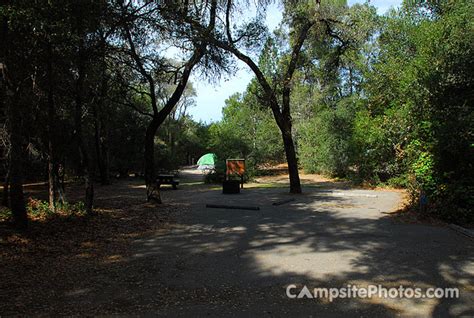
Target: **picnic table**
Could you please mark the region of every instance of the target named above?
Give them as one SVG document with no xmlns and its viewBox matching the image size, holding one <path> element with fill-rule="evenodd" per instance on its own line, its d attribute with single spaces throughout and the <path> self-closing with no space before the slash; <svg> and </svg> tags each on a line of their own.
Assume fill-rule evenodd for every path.
<svg viewBox="0 0 474 318">
<path fill-rule="evenodd" d="M 156 180 L 157 186 L 159 189 L 161 185 L 164 184 L 168 184 L 172 185 L 173 189 L 175 189 L 176 191 L 178 184 L 179 186 L 179 180 L 177 180 L 177 176 L 172 174 L 158 174 Z"/>
</svg>

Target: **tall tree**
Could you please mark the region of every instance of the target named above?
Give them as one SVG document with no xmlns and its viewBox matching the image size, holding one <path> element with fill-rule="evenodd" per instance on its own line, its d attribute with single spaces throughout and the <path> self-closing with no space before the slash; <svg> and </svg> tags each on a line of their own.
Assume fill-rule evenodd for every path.
<svg viewBox="0 0 474 318">
<path fill-rule="evenodd" d="M 180 27 L 178 22 L 184 17 L 200 13 L 193 11 L 194 6 L 186 2 L 174 4 L 164 4 L 158 5 L 151 3 L 142 10 L 135 10 L 132 5 L 122 5 L 123 14 L 129 16 L 128 21 L 134 21 L 133 25 L 125 24 L 123 30 L 123 35 L 128 46 L 128 53 L 133 61 L 135 70 L 141 75 L 147 86 L 147 92 L 139 92 L 149 98 L 150 102 L 151 113 L 146 114 L 151 118 L 148 124 L 145 135 L 145 176 L 147 195 L 147 200 L 154 200 L 161 203 L 161 197 L 156 185 L 156 173 L 154 147 L 155 136 L 158 129 L 177 105 L 185 90 L 192 71 L 200 62 L 206 53 L 206 42 L 201 40 L 193 41 L 191 47 L 181 47 L 190 51 L 190 55 L 185 59 L 181 65 L 176 66 L 174 62 L 170 65 L 167 59 L 154 53 L 152 58 L 144 53 L 150 50 L 149 44 L 144 37 L 154 32 L 155 36 L 158 30 L 148 28 L 155 27 L 169 38 L 173 36 Z M 161 106 L 158 99 L 159 83 L 156 76 L 161 72 L 172 73 L 174 89 Z M 215 8 L 210 14 L 206 30 L 213 30 L 215 23 Z M 170 84 L 165 81 L 165 85 Z M 139 44 L 143 47 L 138 48 Z"/>
<path fill-rule="evenodd" d="M 7 112 L 8 127 L 10 144 L 11 144 L 9 156 L 9 179 L 10 183 L 9 192 L 9 202 L 12 213 L 15 226 L 20 229 L 25 229 L 28 223 L 23 190 L 23 172 L 24 144 L 23 123 L 22 112 L 25 111 L 25 100 L 22 95 L 26 91 L 30 88 L 31 83 L 27 77 L 28 71 L 22 68 L 21 61 L 26 62 L 31 51 L 27 50 L 21 53 L 16 50 L 12 50 L 13 47 L 24 47 L 25 39 L 29 37 L 28 27 L 16 29 L 14 35 L 11 26 L 11 16 L 16 14 L 18 9 L 8 1 L 3 1 L 0 8 L 1 32 L 1 37 L 2 43 L 0 51 L 1 88 L 2 92 L 2 108 Z M 23 12 L 27 15 L 31 12 Z"/>
<path fill-rule="evenodd" d="M 203 26 L 191 19 L 186 19 L 196 30 L 200 31 L 199 36 L 218 48 L 230 53 L 243 62 L 254 72 L 255 76 L 263 91 L 266 103 L 271 110 L 281 133 L 288 165 L 291 193 L 302 193 L 298 169 L 298 163 L 292 129 L 291 104 L 291 94 L 295 72 L 301 65 L 301 52 L 311 30 L 317 25 L 325 30 L 328 35 L 336 36 L 332 29 L 332 25 L 339 22 L 331 18 L 331 9 L 333 5 L 338 6 L 344 5 L 346 1 L 336 1 L 323 5 L 319 0 L 313 1 L 284 1 L 286 29 L 289 30 L 286 51 L 278 72 L 278 80 L 272 83 L 261 68 L 245 50 L 258 50 L 266 35 L 262 14 L 264 7 L 256 11 L 260 14 L 252 21 L 241 25 L 235 24 L 237 9 L 247 5 L 243 2 L 228 0 L 221 5 L 212 4 L 209 10 L 219 10 L 221 24 L 211 32 L 204 32 Z M 268 3 L 264 0 L 263 7 Z"/>
</svg>

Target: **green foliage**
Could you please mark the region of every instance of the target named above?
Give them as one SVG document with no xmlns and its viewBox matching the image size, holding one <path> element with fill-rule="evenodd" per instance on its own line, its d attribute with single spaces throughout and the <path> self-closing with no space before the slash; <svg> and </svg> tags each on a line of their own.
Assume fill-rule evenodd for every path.
<svg viewBox="0 0 474 318">
<path fill-rule="evenodd" d="M 0 222 L 4 222 L 10 220 L 10 219 L 12 215 L 11 210 L 5 207 L 0 207 Z"/>
<path fill-rule="evenodd" d="M 305 171 L 312 173 L 321 173 L 339 177 L 346 176 L 349 172 L 353 155 L 352 139 L 353 121 L 354 117 L 353 106 L 348 103 L 341 102 L 335 109 L 324 109 L 315 114 L 314 118 L 301 125 L 300 130 L 299 146 L 300 162 Z"/>
<path fill-rule="evenodd" d="M 300 166 L 308 171 L 353 179 L 357 181 L 406 187 L 410 191 L 415 207 L 420 194 L 428 196 L 428 212 L 450 221 L 468 222 L 473 220 L 474 176 L 474 97 L 472 93 L 474 68 L 474 2 L 470 0 L 448 1 L 405 1 L 402 7 L 381 18 L 369 3 L 349 6 L 345 0 L 322 1 L 320 8 L 312 1 L 283 1 L 284 21 L 274 35 L 268 35 L 261 21 L 250 21 L 235 31 L 235 38 L 249 33 L 242 44 L 255 51 L 261 49 L 258 65 L 279 100 L 284 88 L 291 87 L 291 117 Z M 158 46 L 174 44 L 185 50 L 194 41 L 182 25 L 176 27 L 155 9 L 143 15 L 144 25 L 123 19 L 121 3 L 85 1 L 79 5 L 66 1 L 39 1 L 32 3 L 22 0 L 0 7 L 0 16 L 8 25 L 7 45 L 1 48 L 0 62 L 6 66 L 10 92 L 1 86 L 1 101 L 7 108 L 22 107 L 22 128 L 28 153 L 25 163 L 26 179 L 43 179 L 49 153 L 49 141 L 54 147 L 54 156 L 68 174 L 81 175 L 81 154 L 76 143 L 75 120 L 79 121 L 91 163 L 98 163 L 100 155 L 107 158 L 110 172 L 126 175 L 130 172 L 143 172 L 145 130 L 150 121 L 151 99 L 147 85 L 128 54 L 128 44 L 122 42 L 123 20 L 129 23 L 140 52 L 147 56 L 145 66 L 156 81 L 158 99 L 166 99 L 175 86 L 165 79 L 176 63 L 160 57 Z M 261 164 L 283 162 L 285 158 L 281 135 L 258 82 L 254 79 L 243 93 L 229 97 L 223 110 L 223 120 L 209 125 L 196 122 L 185 113 L 193 104 L 194 91 L 189 85 L 180 103 L 162 125 L 155 137 L 156 167 L 169 170 L 196 161 L 203 153 L 214 152 L 218 158 L 216 171 L 206 177 L 208 182 L 221 182 L 224 178 L 226 158 L 246 158 L 249 178 L 255 175 Z M 304 21 L 315 21 L 300 53 L 295 73 L 289 79 L 283 78 L 291 59 L 291 48 Z M 231 65 L 226 54 L 208 45 L 208 54 L 202 65 L 204 73 L 219 74 L 218 66 L 228 70 Z M 41 201 L 31 201 L 27 209 L 31 215 L 49 215 L 49 205 Z M 83 206 L 64 204 L 56 207 L 67 214 L 82 213 Z M 80 95 L 78 75 L 80 67 L 84 68 Z M 79 96 L 82 108 L 75 111 Z M 165 29 L 175 30 L 168 34 L 160 34 Z M 55 129 L 51 137 L 48 126 Z M 154 23 L 166 26 L 157 29 Z"/>
<path fill-rule="evenodd" d="M 258 165 L 271 162 L 280 162 L 283 158 L 283 148 L 280 133 L 271 115 L 267 109 L 261 107 L 257 104 L 252 85 L 250 85 L 245 95 L 236 94 L 232 96 L 226 101 L 226 105 L 223 110 L 223 117 L 222 121 L 212 124 L 209 128 L 209 149 L 216 154 L 219 160 L 225 162 L 225 159 L 232 158 L 241 158 L 246 159 L 247 173 L 247 177 L 251 178 L 256 172 Z"/>
<path fill-rule="evenodd" d="M 437 183 L 435 179 L 435 173 L 434 169 L 435 159 L 433 155 L 427 152 L 422 152 L 415 162 L 414 161 L 412 165 L 412 169 L 414 173 L 415 179 L 417 186 L 420 190 L 429 194 L 433 194 L 436 190 Z"/>
<path fill-rule="evenodd" d="M 474 102 L 472 93 L 474 66 L 473 58 L 474 43 L 473 2 L 465 0 L 453 2 L 441 1 L 433 5 L 419 2 L 409 4 L 385 17 L 375 17 L 372 7 L 355 6 L 345 13 L 348 19 L 354 21 L 353 28 L 345 30 L 342 23 L 338 34 L 343 39 L 347 39 L 349 44 L 342 54 L 334 55 L 334 47 L 322 36 L 314 36 L 312 46 L 304 51 L 310 62 L 317 58 L 318 63 L 310 63 L 302 69 L 293 92 L 294 115 L 300 164 L 307 171 L 352 178 L 357 181 L 409 188 L 415 207 L 421 192 L 428 197 L 428 211 L 448 220 L 472 220 L 472 190 L 474 182 L 473 117 L 472 106 Z M 364 26 L 356 21 L 365 21 Z"/>
<path fill-rule="evenodd" d="M 434 7 L 425 7 L 421 4 L 406 5 L 402 10 L 393 13 L 386 21 L 379 39 L 379 54 L 373 66 L 373 71 L 367 74 L 368 106 L 375 118 L 389 118 L 388 125 L 382 125 L 387 138 L 386 144 L 396 144 L 398 154 L 392 162 L 399 168 L 394 171 L 407 176 L 407 184 L 416 203 L 420 192 L 427 194 L 430 212 L 450 220 L 458 218 L 466 221 L 466 209 L 471 209 L 467 204 L 474 179 L 472 164 L 474 158 L 472 148 L 474 122 L 472 110 L 473 96 L 468 93 L 473 84 L 472 74 L 474 70 L 472 58 L 474 29 L 472 19 L 473 5 L 472 1 L 462 1 L 450 2 L 441 1 Z M 388 162 L 384 157 L 380 162 Z"/>
<path fill-rule="evenodd" d="M 27 211 L 30 215 L 39 216 L 45 216 L 49 215 L 53 213 L 50 209 L 49 207 L 49 203 L 46 201 L 33 199 L 31 197 L 27 205 Z"/>
<path fill-rule="evenodd" d="M 66 216 L 75 216 L 86 215 L 85 207 L 83 202 L 79 202 L 72 204 L 68 202 L 58 202 L 55 207 L 55 213 L 51 210 L 47 201 L 29 198 L 27 206 L 27 211 L 30 216 L 37 218 L 44 218 L 49 217 L 55 214 Z"/>
<path fill-rule="evenodd" d="M 378 182 L 380 179 L 377 173 L 383 171 L 387 160 L 391 160 L 390 152 L 386 145 L 385 132 L 383 128 L 384 119 L 379 117 L 373 118 L 368 110 L 362 110 L 357 112 L 354 124 L 354 132 L 353 139 L 355 147 L 358 149 L 357 156 L 354 161 L 357 165 L 358 179 L 373 182 Z"/>
</svg>

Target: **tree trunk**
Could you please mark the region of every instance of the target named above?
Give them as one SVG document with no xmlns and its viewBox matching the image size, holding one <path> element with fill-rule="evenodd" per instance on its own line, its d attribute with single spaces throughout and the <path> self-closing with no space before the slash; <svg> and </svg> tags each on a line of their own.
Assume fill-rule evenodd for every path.
<svg viewBox="0 0 474 318">
<path fill-rule="evenodd" d="M 48 50 L 47 63 L 47 69 L 48 91 L 47 103 L 48 125 L 48 184 L 49 204 L 49 208 L 53 213 L 57 209 L 55 208 L 56 204 L 58 189 L 57 178 L 55 177 L 57 174 L 57 165 L 55 162 L 55 144 L 54 140 L 55 136 L 55 111 L 54 106 L 53 75 L 52 62 L 53 58 L 52 53 L 52 47 L 50 43 L 48 43 L 47 52 Z"/>
<path fill-rule="evenodd" d="M 49 141 L 48 154 L 48 189 L 49 209 L 53 212 L 55 212 L 56 190 L 55 187 L 54 168 L 54 165 L 52 157 L 52 145 L 51 141 Z"/>
<path fill-rule="evenodd" d="M 3 191 L 2 196 L 3 194 L 2 201 L 2 205 L 6 207 L 8 207 L 10 206 L 9 201 L 9 194 L 10 176 L 9 167 L 7 167 L 7 169 L 4 183 L 3 187 Z"/>
<path fill-rule="evenodd" d="M 65 191 L 65 173 L 64 169 L 65 165 L 64 159 L 62 159 L 62 161 L 57 160 L 55 170 L 56 174 L 55 175 L 58 193 L 57 194 L 57 200 L 62 203 L 66 202 Z"/>
<path fill-rule="evenodd" d="M 22 147 L 23 143 L 21 123 L 22 117 L 20 107 L 20 103 L 11 106 L 9 110 L 10 116 L 10 138 L 11 142 L 10 163 L 10 206 L 13 217 L 15 227 L 19 229 L 26 229 L 28 224 L 27 213 L 24 199 L 23 186 L 23 173 L 22 169 L 23 151 Z"/>
<path fill-rule="evenodd" d="M 82 96 L 85 74 L 85 58 L 81 42 L 78 59 L 78 78 L 76 84 L 75 109 L 75 133 L 76 143 L 80 153 L 80 165 L 83 170 L 83 178 L 85 186 L 85 199 L 84 201 L 86 213 L 90 215 L 95 214 L 93 208 L 94 189 L 93 186 L 93 170 L 92 163 L 89 157 L 88 151 L 83 139 L 82 130 L 82 122 L 83 100 Z"/>
<path fill-rule="evenodd" d="M 108 139 L 108 133 L 106 128 L 104 128 L 105 137 L 105 141 L 101 144 L 102 146 L 101 150 L 102 150 L 103 170 L 104 177 L 103 180 L 103 184 L 110 184 L 110 158 L 109 151 L 107 143 Z M 104 125 L 101 126 L 104 127 Z"/>
<path fill-rule="evenodd" d="M 148 201 L 152 199 L 161 203 L 161 197 L 155 181 L 154 148 L 154 138 L 158 128 L 160 127 L 178 103 L 185 89 L 194 66 L 199 63 L 205 52 L 205 46 L 201 45 L 197 45 L 194 49 L 194 53 L 183 67 L 183 71 L 180 79 L 174 91 L 163 107 L 159 111 L 157 106 L 155 88 L 155 81 L 152 75 L 148 73 L 144 66 L 143 61 L 138 54 L 129 29 L 125 29 L 128 42 L 130 46 L 130 52 L 142 76 L 148 81 L 151 104 L 153 111 L 153 118 L 147 128 L 145 138 L 145 178 Z M 211 10 L 210 24 L 212 24 L 211 30 L 215 21 L 215 11 L 217 3 L 216 0 L 213 0 L 213 4 Z"/>
<path fill-rule="evenodd" d="M 0 36 L 0 43 L 3 43 L 0 47 L 0 108 L 2 112 L 2 116 L 5 116 L 4 120 L 8 123 L 8 116 L 9 116 L 5 101 L 6 97 L 6 70 L 4 66 L 5 62 L 6 64 L 7 46 L 8 21 L 6 16 L 3 16 L 0 22 L 1 23 Z M 9 207 L 9 182 L 10 184 L 9 175 L 9 153 L 8 149 L 4 149 L 5 161 L 5 182 L 3 188 L 3 193 L 2 204 L 7 207 Z"/>
<path fill-rule="evenodd" d="M 156 132 L 159 127 L 160 123 L 155 116 L 149 124 L 146 131 L 145 140 L 145 177 L 147 196 L 147 201 L 153 200 L 162 203 L 161 198 L 159 190 L 156 185 L 155 165 L 154 158 L 154 140 Z"/>
<path fill-rule="evenodd" d="M 12 86 L 8 87 L 9 80 L 7 72 L 6 63 L 7 49 L 10 48 L 8 41 L 8 35 L 9 31 L 7 18 L 3 17 L 2 22 L 2 26 L 0 34 L 0 69 L 2 80 L 0 83 L 2 85 L 1 90 L 0 102 L 2 107 L 7 109 L 7 116 L 9 124 L 10 142 L 9 169 L 9 184 L 10 188 L 9 195 L 9 202 L 15 228 L 23 230 L 27 228 L 28 224 L 27 212 L 24 199 L 23 186 L 23 168 L 22 161 L 24 157 L 23 150 L 22 117 L 23 105 L 18 94 L 19 86 L 15 97 L 13 91 Z M 11 96 L 9 99 L 10 104 L 6 108 L 5 101 L 7 96 Z"/>
<path fill-rule="evenodd" d="M 104 146 L 102 140 L 102 131 L 103 131 L 97 108 L 98 107 L 94 105 L 93 113 L 94 117 L 94 132 L 95 148 L 101 183 L 102 185 L 106 185 L 110 183 L 109 181 L 106 154 L 104 150 Z"/>
<path fill-rule="evenodd" d="M 109 169 L 108 152 L 106 142 L 106 133 L 105 124 L 102 118 L 101 114 L 103 113 L 104 101 L 106 97 L 107 91 L 107 80 L 105 74 L 105 62 L 103 59 L 102 64 L 102 70 L 99 96 L 97 106 L 95 103 L 93 106 L 94 123 L 95 135 L 95 142 L 96 154 L 100 177 L 101 183 L 102 185 L 106 185 L 110 184 L 109 173 Z"/>
<path fill-rule="evenodd" d="M 289 176 L 290 182 L 290 193 L 298 194 L 302 192 L 299 175 L 297 158 L 294 144 L 291 130 L 291 126 L 288 126 L 281 128 L 282 135 L 288 167 Z"/>
<path fill-rule="evenodd" d="M 108 132 L 106 122 L 103 118 L 99 117 L 100 128 L 99 133 L 100 139 L 100 143 L 101 161 L 101 183 L 104 185 L 110 185 L 110 177 L 109 168 L 110 164 L 108 145 Z"/>
<path fill-rule="evenodd" d="M 105 159 L 103 156 L 103 152 L 101 144 L 100 128 L 98 128 L 96 124 L 95 127 L 95 143 L 97 162 L 99 170 L 100 179 L 101 185 L 105 185 L 109 184 L 109 181 Z"/>
<path fill-rule="evenodd" d="M 254 73 L 266 96 L 268 104 L 270 107 L 274 116 L 275 120 L 281 131 L 284 144 L 285 152 L 288 165 L 290 184 L 290 193 L 301 193 L 302 191 L 299 177 L 295 147 L 293 140 L 291 128 L 292 123 L 290 113 L 290 97 L 291 89 L 290 80 L 294 71 L 288 72 L 285 77 L 288 81 L 284 87 L 282 97 L 283 110 L 281 110 L 279 102 L 274 91 L 259 68 L 257 64 L 255 64 L 251 58 L 247 56 L 231 45 L 226 44 L 215 40 L 214 43 L 223 49 L 233 54 L 240 60 L 248 65 Z M 294 69 L 296 64 L 296 59 L 302 44 L 301 36 L 298 45 L 294 48 L 289 68 Z M 302 34 L 306 34 L 308 29 Z"/>
<path fill-rule="evenodd" d="M 92 175 L 92 173 L 90 173 L 90 166 L 87 166 L 85 176 L 84 174 L 85 186 L 85 207 L 86 213 L 90 215 L 94 215 L 96 214 L 93 209 L 94 189 Z"/>
<path fill-rule="evenodd" d="M 83 178 L 85 187 L 85 197 L 84 202 L 86 213 L 90 215 L 94 215 L 93 204 L 94 193 L 93 180 L 93 167 L 86 148 L 83 139 L 80 127 L 78 132 L 76 127 L 77 135 L 76 136 L 81 158 L 81 164 L 84 170 Z M 82 126 L 81 122 L 79 122 L 78 126 Z"/>
</svg>

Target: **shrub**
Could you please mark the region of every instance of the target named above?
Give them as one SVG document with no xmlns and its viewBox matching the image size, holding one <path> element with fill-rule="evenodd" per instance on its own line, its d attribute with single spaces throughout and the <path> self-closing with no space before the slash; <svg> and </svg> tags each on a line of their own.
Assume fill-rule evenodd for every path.
<svg viewBox="0 0 474 318">
<path fill-rule="evenodd" d="M 353 126 L 354 115 L 353 114 L 353 106 L 350 102 L 344 101 L 339 104 L 335 109 L 325 109 L 319 112 L 313 118 L 301 125 L 300 129 L 299 148 L 300 162 L 304 170 L 310 173 L 321 173 L 339 177 L 346 177 L 349 173 L 354 157 L 354 148 L 352 144 Z"/>
<path fill-rule="evenodd" d="M 27 204 L 27 213 L 35 217 L 41 218 L 48 217 L 54 214 L 52 210 L 49 208 L 49 204 L 47 201 L 29 198 Z M 80 201 L 72 204 L 68 202 L 60 202 L 56 203 L 56 214 L 68 216 L 79 215 L 85 215 L 85 208 L 84 203 Z"/>
</svg>

